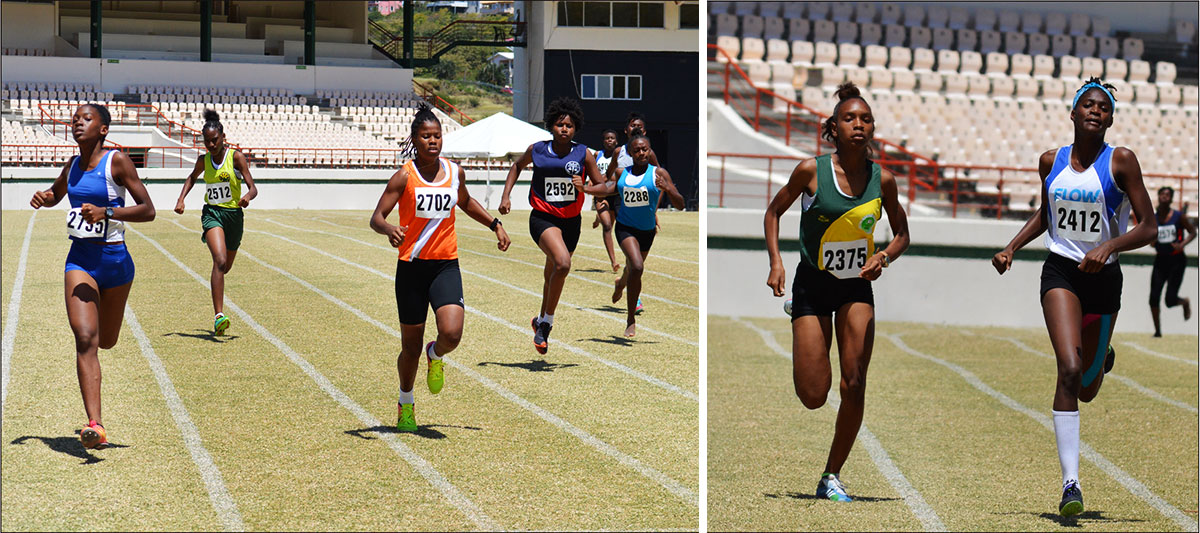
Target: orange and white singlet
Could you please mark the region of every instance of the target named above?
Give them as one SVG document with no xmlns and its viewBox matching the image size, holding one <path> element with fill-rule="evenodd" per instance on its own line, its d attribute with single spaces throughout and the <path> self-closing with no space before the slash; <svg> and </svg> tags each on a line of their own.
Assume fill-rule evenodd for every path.
<svg viewBox="0 0 1200 533">
<path fill-rule="evenodd" d="M 409 170 L 406 182 L 397 204 L 399 219 L 398 225 L 408 227 L 405 239 L 399 248 L 399 259 L 405 261 L 417 259 L 428 260 L 442 260 L 457 259 L 457 240 L 454 226 L 459 184 L 459 165 L 444 158 L 438 158 L 443 176 L 437 181 L 432 183 L 426 182 L 417 169 L 414 160 L 405 163 Z"/>
</svg>

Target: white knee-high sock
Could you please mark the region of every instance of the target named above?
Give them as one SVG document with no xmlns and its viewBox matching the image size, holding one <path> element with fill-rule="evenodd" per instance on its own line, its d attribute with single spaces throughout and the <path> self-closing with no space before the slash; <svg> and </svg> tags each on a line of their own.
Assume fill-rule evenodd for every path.
<svg viewBox="0 0 1200 533">
<path fill-rule="evenodd" d="M 1078 411 L 1056 411 L 1052 411 L 1058 452 L 1064 485 L 1069 481 L 1078 481 L 1079 443 L 1080 423 Z"/>
</svg>

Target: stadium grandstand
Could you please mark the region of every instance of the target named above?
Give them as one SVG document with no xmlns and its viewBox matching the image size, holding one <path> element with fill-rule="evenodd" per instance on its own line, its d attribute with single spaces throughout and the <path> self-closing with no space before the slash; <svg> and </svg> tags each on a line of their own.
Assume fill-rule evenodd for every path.
<svg viewBox="0 0 1200 533">
<path fill-rule="evenodd" d="M 722 147 L 724 129 L 710 125 L 708 188 L 710 206 L 762 207 L 797 161 L 832 149 L 819 139 L 816 124 L 832 110 L 836 85 L 848 80 L 862 87 L 878 121 L 876 154 L 900 177 L 912 214 L 1026 218 L 1036 205 L 1039 182 L 1035 163 L 1038 153 L 1070 142 L 1069 108 L 1076 89 L 1089 77 L 1097 76 L 1117 87 L 1118 111 L 1106 141 L 1131 148 L 1138 155 L 1149 190 L 1168 185 L 1182 191 L 1175 199 L 1196 217 L 1198 157 L 1197 4 L 1185 2 L 1094 4 L 1043 3 L 709 2 L 708 91 L 710 102 L 770 142 L 736 152 Z"/>
<path fill-rule="evenodd" d="M 114 123 L 107 143 L 129 153 L 136 164 L 148 168 L 190 168 L 203 149 L 199 130 L 205 108 L 220 111 L 228 140 L 248 156 L 255 167 L 340 170 L 397 168 L 400 143 L 406 138 L 419 102 L 433 104 L 448 134 L 472 120 L 413 79 L 413 67 L 433 64 L 441 53 L 459 45 L 521 46 L 519 22 L 463 22 L 436 37 L 415 37 L 406 51 L 404 36 L 392 35 L 368 18 L 368 3 L 323 1 L 283 2 L 176 0 L 149 2 L 123 1 L 6 1 L 1 2 L 3 33 L 2 158 L 6 178 L 12 178 L 14 167 L 59 167 L 74 153 L 67 123 L 76 106 L 84 102 L 104 103 L 111 109 Z M 484 168 L 483 160 L 467 160 L 467 168 Z"/>
<path fill-rule="evenodd" d="M 696 79 L 699 59 L 696 48 L 701 18 L 701 2 L 672 0 L 631 2 L 592 1 L 516 2 L 515 11 L 517 18 L 528 23 L 528 46 L 515 49 L 513 63 L 514 117 L 533 123 L 540 123 L 546 104 L 562 96 L 580 99 L 585 117 L 584 125 L 576 139 L 594 149 L 601 147 L 602 131 L 608 127 L 621 132 L 622 139 L 629 111 L 645 115 L 648 136 L 661 165 L 669 171 L 690 209 L 699 208 L 699 96 L 690 83 Z"/>
</svg>

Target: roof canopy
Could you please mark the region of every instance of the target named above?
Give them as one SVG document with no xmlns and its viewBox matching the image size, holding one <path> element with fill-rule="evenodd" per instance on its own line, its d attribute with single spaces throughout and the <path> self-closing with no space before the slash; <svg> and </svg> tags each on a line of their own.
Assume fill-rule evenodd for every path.
<svg viewBox="0 0 1200 533">
<path fill-rule="evenodd" d="M 552 133 L 501 112 L 471 124 L 459 130 L 446 135 L 443 144 L 442 156 L 459 158 L 502 157 L 512 153 L 522 153 L 534 142 L 552 139 Z"/>
</svg>

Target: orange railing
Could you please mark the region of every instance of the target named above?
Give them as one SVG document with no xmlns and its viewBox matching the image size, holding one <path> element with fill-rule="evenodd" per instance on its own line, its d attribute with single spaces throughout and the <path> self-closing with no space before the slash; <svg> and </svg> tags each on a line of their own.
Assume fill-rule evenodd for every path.
<svg viewBox="0 0 1200 533">
<path fill-rule="evenodd" d="M 1016 196 L 1036 201 L 1040 178 L 1036 168 L 943 164 L 884 159 L 875 161 L 895 175 L 900 194 L 921 205 L 948 210 L 951 217 L 958 217 L 960 209 L 998 218 L 1025 217 L 1035 209 L 1037 205 L 1014 208 L 1009 202 Z M 752 205 L 764 208 L 781 187 L 772 180 L 786 181 L 800 157 L 788 156 L 709 152 L 708 190 L 710 207 L 728 207 L 728 201 L 741 199 L 740 206 Z M 1153 201 L 1156 196 L 1157 187 L 1169 185 L 1175 188 L 1177 209 L 1183 209 L 1187 198 L 1195 198 L 1199 181 L 1192 175 L 1151 173 L 1142 176 Z M 917 177 L 923 173 L 940 173 L 939 186 L 931 190 L 925 188 Z M 732 170 L 765 173 L 762 179 L 739 179 L 727 176 Z"/>
<path fill-rule="evenodd" d="M 458 115 L 458 122 L 462 125 L 466 125 L 474 122 L 474 119 L 468 116 L 452 104 L 435 93 L 430 87 L 413 80 L 414 87 L 418 89 L 418 96 L 424 99 L 453 118 L 456 112 Z"/>
<path fill-rule="evenodd" d="M 168 138 L 190 147 L 203 148 L 203 135 L 201 131 L 169 119 L 156 106 L 149 104 L 127 104 L 109 108 L 113 124 L 155 127 Z M 70 118 L 77 107 L 76 104 L 46 102 L 38 104 L 41 125 L 53 136 L 73 140 L 71 133 Z M 239 145 L 228 143 L 235 148 L 241 150 Z M 106 141 L 106 144 L 117 144 Z"/>
<path fill-rule="evenodd" d="M 799 143 L 802 150 L 819 155 L 834 148 L 833 144 L 821 138 L 821 124 L 829 115 L 769 89 L 756 86 L 745 71 L 722 49 L 709 43 L 708 72 L 710 78 L 709 89 L 714 92 L 720 92 L 724 101 L 756 131 L 776 137 L 792 147 Z M 884 138 L 874 137 L 875 153 L 886 153 L 897 160 L 921 163 L 913 177 L 915 185 L 931 190 L 938 186 L 938 172 L 927 170 L 932 158 L 909 150 L 897 143 Z M 714 84 L 711 80 L 715 75 L 719 81 Z"/>
</svg>

